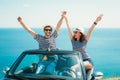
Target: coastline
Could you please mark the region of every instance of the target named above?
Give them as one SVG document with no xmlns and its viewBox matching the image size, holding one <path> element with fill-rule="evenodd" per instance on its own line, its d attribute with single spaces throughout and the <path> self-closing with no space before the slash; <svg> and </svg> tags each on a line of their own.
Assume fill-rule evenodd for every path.
<svg viewBox="0 0 120 80">
<path fill-rule="evenodd" d="M 103 78 L 103 80 L 120 80 L 120 77 L 114 77 L 112 78 Z"/>
</svg>

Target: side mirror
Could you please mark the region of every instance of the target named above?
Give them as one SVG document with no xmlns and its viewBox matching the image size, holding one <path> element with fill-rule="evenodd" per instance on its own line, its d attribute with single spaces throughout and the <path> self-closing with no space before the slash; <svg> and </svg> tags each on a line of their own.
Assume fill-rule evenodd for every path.
<svg viewBox="0 0 120 80">
<path fill-rule="evenodd" d="M 10 69 L 10 68 L 6 66 L 6 67 L 3 68 L 2 71 L 4 74 L 8 74 L 7 73 Z"/>
<path fill-rule="evenodd" d="M 95 80 L 97 80 L 102 79 L 104 75 L 103 74 L 102 72 L 96 72 L 95 75 Z"/>
</svg>

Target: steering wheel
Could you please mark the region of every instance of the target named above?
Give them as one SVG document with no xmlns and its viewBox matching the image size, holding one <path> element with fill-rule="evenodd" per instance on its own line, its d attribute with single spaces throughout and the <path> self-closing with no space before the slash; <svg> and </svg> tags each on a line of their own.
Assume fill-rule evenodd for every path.
<svg viewBox="0 0 120 80">
<path fill-rule="evenodd" d="M 61 74 L 64 76 L 69 76 L 74 78 L 78 77 L 76 75 L 78 74 L 73 70 L 71 68 L 65 67 L 63 68 L 62 69 L 58 71 L 58 75 L 62 75 Z"/>
</svg>

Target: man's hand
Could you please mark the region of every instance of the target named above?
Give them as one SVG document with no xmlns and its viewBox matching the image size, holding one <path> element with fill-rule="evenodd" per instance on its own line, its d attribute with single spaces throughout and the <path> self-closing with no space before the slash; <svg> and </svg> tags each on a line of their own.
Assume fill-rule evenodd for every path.
<svg viewBox="0 0 120 80">
<path fill-rule="evenodd" d="M 65 11 L 63 11 L 61 16 L 64 17 L 66 17 L 64 16 L 68 13 Z"/>
<path fill-rule="evenodd" d="M 18 22 L 22 22 L 22 18 L 20 17 L 17 18 Z"/>
</svg>

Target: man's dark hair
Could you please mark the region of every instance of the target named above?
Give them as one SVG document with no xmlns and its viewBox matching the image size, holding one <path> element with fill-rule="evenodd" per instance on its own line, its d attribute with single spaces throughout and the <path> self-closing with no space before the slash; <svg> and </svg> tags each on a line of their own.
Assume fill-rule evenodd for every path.
<svg viewBox="0 0 120 80">
<path fill-rule="evenodd" d="M 45 29 L 46 28 L 48 27 L 51 28 L 52 31 L 52 27 L 50 25 L 46 25 L 45 27 L 44 25 L 44 31 Z"/>
</svg>

